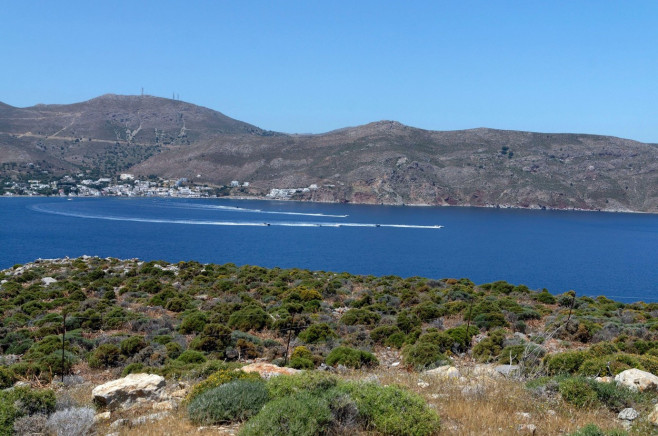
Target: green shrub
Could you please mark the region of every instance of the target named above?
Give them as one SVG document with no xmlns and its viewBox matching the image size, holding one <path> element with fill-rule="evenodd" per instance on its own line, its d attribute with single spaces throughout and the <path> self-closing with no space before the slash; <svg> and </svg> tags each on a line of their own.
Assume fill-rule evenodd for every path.
<svg viewBox="0 0 658 436">
<path fill-rule="evenodd" d="M 499 329 L 489 333 L 489 335 L 478 343 L 473 348 L 473 356 L 480 362 L 489 361 L 498 356 L 501 352 L 505 334 L 504 330 Z"/>
<path fill-rule="evenodd" d="M 542 303 L 547 304 L 555 304 L 557 300 L 556 299 L 555 297 L 546 290 L 542 290 L 544 291 L 537 293 L 534 297 L 534 299 Z M 571 302 L 571 297 L 569 300 L 569 305 Z"/>
<path fill-rule="evenodd" d="M 255 373 L 248 373 L 238 370 L 222 369 L 212 374 L 208 378 L 193 386 L 186 398 L 187 403 L 191 401 L 197 396 L 206 391 L 236 380 L 241 380 L 258 381 L 262 380 L 259 374 Z"/>
<path fill-rule="evenodd" d="M 593 357 L 595 358 L 590 358 L 583 361 L 578 370 L 578 374 L 585 376 L 607 376 L 611 375 L 609 369 L 609 363 L 611 359 L 607 357 Z"/>
<path fill-rule="evenodd" d="M 363 366 L 376 366 L 378 362 L 377 358 L 371 353 L 348 347 L 341 346 L 333 349 L 327 357 L 325 361 L 328 366 L 333 366 L 341 364 L 347 367 L 357 369 Z"/>
<path fill-rule="evenodd" d="M 298 358 L 313 360 L 313 356 L 311 352 L 307 347 L 303 346 L 297 346 L 299 347 L 295 347 L 295 348 L 291 354 L 291 359 Z"/>
<path fill-rule="evenodd" d="M 165 345 L 166 353 L 167 351 L 167 356 L 171 359 L 176 359 L 182 354 L 183 350 L 182 346 L 176 342 L 171 341 L 173 342 L 169 342 Z"/>
<path fill-rule="evenodd" d="M 20 387 L 9 390 L 0 391 L 0 434 L 5 435 L 9 435 L 13 434 L 13 424 L 16 419 L 25 416 L 40 414 L 48 415 L 55 411 L 56 399 L 54 392 L 51 390 L 38 390 L 24 387 Z"/>
<path fill-rule="evenodd" d="M 405 364 L 412 367 L 416 370 L 419 371 L 441 366 L 450 360 L 442 353 L 437 345 L 429 342 L 418 342 L 415 344 L 405 346 L 402 351 L 403 358 Z"/>
<path fill-rule="evenodd" d="M 17 379 L 15 373 L 9 368 L 4 367 L 0 366 L 0 389 L 4 389 L 13 386 Z"/>
<path fill-rule="evenodd" d="M 121 341 L 120 346 L 121 353 L 125 356 L 129 357 L 132 356 L 147 346 L 147 344 L 143 337 L 139 336 L 133 336 L 128 338 Z"/>
<path fill-rule="evenodd" d="M 627 436 L 628 434 L 626 431 L 619 430 L 604 431 L 594 424 L 589 424 L 584 427 L 573 433 L 571 433 L 567 436 Z"/>
<path fill-rule="evenodd" d="M 640 393 L 632 391 L 626 387 L 613 382 L 609 383 L 599 383 L 590 379 L 587 380 L 596 393 L 598 400 L 602 403 L 609 409 L 615 412 L 619 412 L 626 408 L 635 406 L 639 403 L 649 401 L 650 396 L 646 396 Z"/>
<path fill-rule="evenodd" d="M 184 363 L 202 363 L 206 361 L 206 358 L 203 353 L 198 351 L 192 350 L 187 350 L 179 355 L 176 360 L 180 361 Z"/>
<path fill-rule="evenodd" d="M 431 435 L 438 432 L 440 425 L 440 419 L 436 412 L 430 409 L 420 396 L 395 386 L 383 386 L 373 383 L 347 382 L 340 389 L 349 394 L 356 403 L 360 416 L 365 422 L 367 430 L 374 430 L 385 435 L 401 435 L 418 436 Z"/>
<path fill-rule="evenodd" d="M 384 345 L 397 348 L 401 348 L 408 339 L 407 334 L 406 336 L 402 331 L 394 333 L 385 340 Z"/>
<path fill-rule="evenodd" d="M 433 332 L 429 333 L 425 333 L 418 338 L 418 342 L 429 343 L 436 344 L 439 348 L 440 352 L 444 353 L 451 350 L 453 345 L 455 342 L 453 337 L 448 334 L 444 332 Z"/>
<path fill-rule="evenodd" d="M 52 375 L 66 374 L 70 374 L 73 366 L 79 359 L 69 351 L 65 351 L 63 360 L 61 351 L 55 351 L 47 356 L 43 357 L 38 361 L 40 365 L 48 370 Z"/>
<path fill-rule="evenodd" d="M 531 343 L 526 344 L 512 345 L 506 347 L 501 351 L 498 359 L 500 363 L 510 364 L 510 359 L 512 364 L 519 364 L 524 357 L 526 358 L 525 365 L 533 365 L 539 362 L 544 356 L 546 352 L 543 348 Z"/>
<path fill-rule="evenodd" d="M 179 328 L 180 333 L 184 334 L 199 333 L 203 331 L 203 329 L 207 322 L 207 317 L 205 313 L 201 312 L 194 312 L 191 314 L 186 316 L 180 324 Z"/>
<path fill-rule="evenodd" d="M 148 372 L 148 367 L 146 367 L 143 363 L 135 362 L 136 363 L 131 363 L 125 366 L 122 371 L 121 376 L 124 377 L 130 374 L 137 373 L 141 373 Z"/>
<path fill-rule="evenodd" d="M 408 334 L 409 333 L 422 325 L 422 320 L 415 314 L 408 311 L 403 311 L 398 314 L 396 321 L 396 326 L 403 332 Z"/>
<path fill-rule="evenodd" d="M 350 309 L 344 313 L 340 320 L 341 323 L 348 325 L 374 325 L 379 322 L 382 316 L 376 313 L 366 309 Z"/>
<path fill-rule="evenodd" d="M 600 342 L 593 345 L 588 349 L 589 354 L 595 357 L 600 357 L 617 353 L 619 350 L 615 344 L 610 342 Z"/>
<path fill-rule="evenodd" d="M 594 389 L 586 379 L 578 377 L 571 377 L 563 380 L 558 384 L 558 389 L 562 397 L 565 401 L 578 407 L 590 407 L 596 405 L 598 402 L 598 397 L 596 392 Z"/>
<path fill-rule="evenodd" d="M 473 336 L 479 333 L 479 329 L 474 326 L 470 326 L 467 333 L 466 325 L 456 327 L 452 328 L 445 331 L 445 333 L 449 335 L 453 338 L 455 347 L 457 347 L 458 351 L 466 351 L 470 346 Z"/>
<path fill-rule="evenodd" d="M 313 361 L 309 359 L 298 357 L 293 357 L 295 358 L 291 358 L 287 366 L 291 367 L 292 368 L 303 370 L 311 370 L 315 368 L 315 365 Z"/>
<path fill-rule="evenodd" d="M 254 304 L 246 307 L 245 308 L 231 314 L 228 321 L 228 326 L 242 331 L 257 330 L 257 331 L 269 326 L 271 321 L 269 315 L 259 306 Z"/>
<path fill-rule="evenodd" d="M 122 361 L 121 351 L 119 347 L 113 344 L 102 344 L 91 353 L 88 360 L 89 366 L 92 368 L 107 368 L 119 365 Z"/>
<path fill-rule="evenodd" d="M 573 351 L 571 352 L 566 352 L 554 354 L 547 356 L 545 360 L 545 364 L 548 372 L 553 375 L 558 374 L 573 374 L 577 372 L 582 364 L 589 356 L 586 352 L 580 351 Z"/>
<path fill-rule="evenodd" d="M 500 312 L 491 312 L 487 313 L 482 313 L 476 316 L 473 320 L 474 324 L 479 328 L 483 328 L 487 330 L 497 327 L 506 327 L 509 325 L 506 320 L 504 315 Z"/>
<path fill-rule="evenodd" d="M 383 325 L 385 326 L 380 326 L 373 329 L 370 333 L 370 338 L 377 344 L 381 345 L 385 345 L 388 338 L 392 335 L 396 333 L 401 333 L 400 329 L 396 326 L 390 325 Z"/>
<path fill-rule="evenodd" d="M 260 381 L 236 380 L 208 390 L 198 395 L 189 403 L 187 408 L 190 419 L 196 424 L 209 425 L 246 420 L 257 413 L 269 401 L 269 395 L 264 383 Z"/>
<path fill-rule="evenodd" d="M 305 330 L 298 335 L 299 339 L 307 343 L 314 343 L 325 342 L 329 339 L 338 337 L 337 335 L 330 326 L 326 323 L 319 323 L 317 324 L 313 324 Z"/>
<path fill-rule="evenodd" d="M 333 417 L 329 403 L 325 398 L 311 395 L 305 391 L 288 397 L 277 399 L 266 404 L 258 414 L 247 422 L 238 434 L 242 436 L 313 436 L 326 434 L 332 425 Z"/>
</svg>

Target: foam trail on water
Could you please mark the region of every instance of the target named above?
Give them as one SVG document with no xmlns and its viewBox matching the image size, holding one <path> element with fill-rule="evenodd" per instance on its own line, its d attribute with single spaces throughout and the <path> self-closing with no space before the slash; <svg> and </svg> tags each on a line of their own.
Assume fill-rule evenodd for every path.
<svg viewBox="0 0 658 436">
<path fill-rule="evenodd" d="M 444 226 L 411 225 L 391 224 L 355 223 L 313 222 L 288 222 L 284 221 L 264 222 L 242 221 L 222 221 L 200 220 L 157 218 L 126 217 L 124 216 L 100 215 L 50 210 L 39 205 L 35 205 L 29 209 L 39 212 L 57 215 L 64 216 L 88 219 L 96 219 L 114 221 L 172 224 L 197 225 L 228 226 L 249 226 L 266 227 L 270 226 L 293 227 L 330 227 L 334 228 L 347 227 L 357 227 L 376 228 L 380 227 L 397 228 L 430 229 L 438 229 Z"/>
<path fill-rule="evenodd" d="M 338 215 L 319 213 L 292 212 L 278 211 L 271 211 L 259 209 L 244 208 L 233 206 L 207 205 L 205 204 L 170 204 L 168 205 L 157 205 L 160 207 L 178 208 L 187 209 L 194 209 L 217 210 L 236 212 L 260 213 L 262 214 L 281 215 L 302 216 L 335 218 L 345 218 L 349 215 Z"/>
</svg>

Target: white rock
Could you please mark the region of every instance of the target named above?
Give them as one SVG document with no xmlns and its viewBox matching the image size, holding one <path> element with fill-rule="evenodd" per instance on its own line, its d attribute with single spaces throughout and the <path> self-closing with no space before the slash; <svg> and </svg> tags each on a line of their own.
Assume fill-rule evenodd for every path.
<svg viewBox="0 0 658 436">
<path fill-rule="evenodd" d="M 429 383 L 422 381 L 421 381 L 417 383 L 417 386 L 421 388 L 422 389 L 426 388 L 430 386 Z"/>
<path fill-rule="evenodd" d="M 131 426 L 136 426 L 144 424 L 150 422 L 157 421 L 169 416 L 171 414 L 168 412 L 160 412 L 152 414 L 138 417 L 131 420 L 130 423 Z"/>
<path fill-rule="evenodd" d="M 263 362 L 259 362 L 257 363 L 253 363 L 249 365 L 244 366 L 240 369 L 245 372 L 255 372 L 259 374 L 262 378 L 268 379 L 274 376 L 283 375 L 293 375 L 298 373 L 301 371 L 293 368 L 283 367 Z"/>
<path fill-rule="evenodd" d="M 98 423 L 99 422 L 107 421 L 111 418 L 111 414 L 108 410 L 107 412 L 99 413 L 94 416 L 94 422 Z"/>
<path fill-rule="evenodd" d="M 41 279 L 41 281 L 45 286 L 49 286 L 49 285 L 57 282 L 57 280 L 51 277 L 45 277 Z"/>
<path fill-rule="evenodd" d="M 155 410 L 159 410 L 164 411 L 173 410 L 175 407 L 174 403 L 170 400 L 166 401 L 155 403 L 152 408 Z"/>
<path fill-rule="evenodd" d="M 120 427 L 125 426 L 130 424 L 130 421 L 127 419 L 118 419 L 116 420 L 110 424 L 110 428 L 115 429 L 116 429 Z"/>
<path fill-rule="evenodd" d="M 639 413 L 639 412 L 632 408 L 627 408 L 618 413 L 618 419 L 623 420 L 632 421 L 638 418 L 640 414 Z"/>
<path fill-rule="evenodd" d="M 497 372 L 502 375 L 506 377 L 512 377 L 519 374 L 520 368 L 518 365 L 498 365 L 493 369 Z"/>
<path fill-rule="evenodd" d="M 482 384 L 474 384 L 463 387 L 461 391 L 462 396 L 467 397 L 481 397 L 485 395 L 486 391 L 486 387 Z"/>
<path fill-rule="evenodd" d="M 613 380 L 613 378 L 608 376 L 603 376 L 605 377 L 596 377 L 595 380 L 596 381 L 600 383 L 611 383 Z"/>
<path fill-rule="evenodd" d="M 616 383 L 627 387 L 633 390 L 642 392 L 650 390 L 656 390 L 658 387 L 658 377 L 648 372 L 634 368 L 632 369 L 626 370 L 618 374 L 615 378 Z"/>
<path fill-rule="evenodd" d="M 443 378 L 452 378 L 457 379 L 460 377 L 460 373 L 458 369 L 453 366 L 447 366 L 447 365 L 423 372 L 426 374 Z"/>
<path fill-rule="evenodd" d="M 516 414 L 517 418 L 521 419 L 528 420 L 531 418 L 531 414 L 526 412 L 516 412 Z"/>
<path fill-rule="evenodd" d="M 400 364 L 399 360 L 398 362 L 394 362 L 389 366 L 393 367 L 396 367 L 400 365 Z"/>
<path fill-rule="evenodd" d="M 521 433 L 521 434 L 534 435 L 536 434 L 537 427 L 533 424 L 522 424 L 518 426 L 517 427 L 517 431 Z"/>
<path fill-rule="evenodd" d="M 159 399 L 162 395 L 164 387 L 166 383 L 164 378 L 158 375 L 152 374 L 131 374 L 123 378 L 111 381 L 102 385 L 95 387 L 92 392 L 93 401 L 100 406 L 112 409 L 132 403 L 140 399 L 153 400 Z"/>
</svg>

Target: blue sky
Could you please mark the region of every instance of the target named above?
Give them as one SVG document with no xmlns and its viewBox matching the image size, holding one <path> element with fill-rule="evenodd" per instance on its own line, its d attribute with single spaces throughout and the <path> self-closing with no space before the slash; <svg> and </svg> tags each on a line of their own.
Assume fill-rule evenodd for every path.
<svg viewBox="0 0 658 436">
<path fill-rule="evenodd" d="M 321 132 L 388 118 L 425 129 L 446 130 L 480 127 L 537 131 L 607 134 L 658 143 L 658 1 L 398 1 L 163 1 L 0 1 L 2 63 L 0 70 L 0 101 L 20 107 L 41 103 L 73 103 L 106 93 L 139 94 L 142 86 L 148 94 L 169 97 L 176 91 L 182 100 L 209 107 L 262 128 L 286 132 Z"/>
</svg>

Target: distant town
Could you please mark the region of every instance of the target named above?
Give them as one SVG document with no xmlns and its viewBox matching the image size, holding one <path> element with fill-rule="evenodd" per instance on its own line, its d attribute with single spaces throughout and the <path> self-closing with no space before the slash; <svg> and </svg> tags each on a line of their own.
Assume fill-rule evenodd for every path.
<svg viewBox="0 0 658 436">
<path fill-rule="evenodd" d="M 226 187 L 213 187 L 205 185 L 197 185 L 184 178 L 168 180 L 153 176 L 141 179 L 129 173 L 124 173 L 117 177 L 106 177 L 90 178 L 85 172 L 74 175 L 67 175 L 57 179 L 47 178 L 34 178 L 22 181 L 4 180 L 0 192 L 4 196 L 51 196 L 84 197 L 121 196 L 131 197 L 146 196 L 195 198 L 223 196 L 228 194 Z M 248 182 L 242 183 L 234 180 L 229 187 L 248 187 Z"/>
<path fill-rule="evenodd" d="M 158 197 L 201 198 L 220 197 L 232 195 L 254 195 L 246 190 L 251 183 L 234 180 L 227 185 L 219 186 L 199 185 L 185 178 L 173 179 L 165 179 L 153 176 L 139 178 L 129 173 L 123 173 L 116 177 L 108 177 L 102 176 L 92 177 L 86 173 L 80 173 L 73 175 L 66 175 L 59 178 L 45 175 L 41 179 L 34 175 L 23 180 L 16 180 L 6 179 L 1 181 L 0 190 L 0 195 L 7 197 L 16 196 L 49 196 L 72 197 L 103 197 L 112 196 L 135 197 Z M 300 194 L 304 194 L 318 189 L 318 185 L 313 184 L 308 187 L 300 188 L 274 188 L 264 197 L 274 199 L 291 199 Z M 323 185 L 332 189 L 335 185 Z"/>
</svg>

